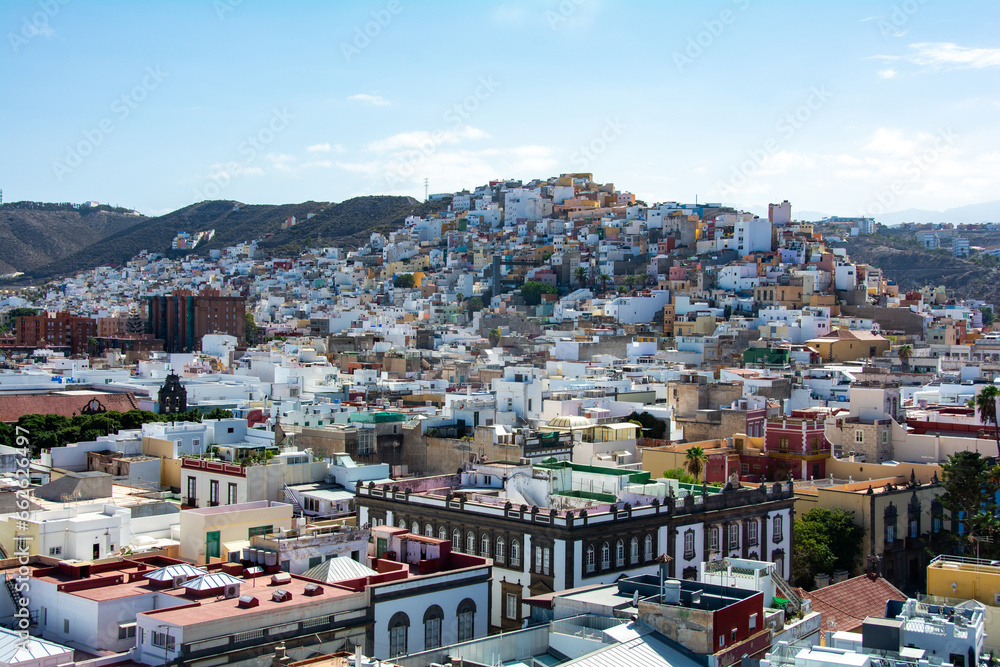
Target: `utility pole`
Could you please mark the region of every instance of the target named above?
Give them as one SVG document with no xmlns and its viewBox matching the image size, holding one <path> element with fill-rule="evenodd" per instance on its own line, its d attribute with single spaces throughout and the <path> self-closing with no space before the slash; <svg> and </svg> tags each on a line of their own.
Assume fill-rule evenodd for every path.
<svg viewBox="0 0 1000 667">
<path fill-rule="evenodd" d="M 424 181 L 425 191 L 425 201 L 426 203 L 429 199 L 429 179 L 425 177 Z"/>
</svg>

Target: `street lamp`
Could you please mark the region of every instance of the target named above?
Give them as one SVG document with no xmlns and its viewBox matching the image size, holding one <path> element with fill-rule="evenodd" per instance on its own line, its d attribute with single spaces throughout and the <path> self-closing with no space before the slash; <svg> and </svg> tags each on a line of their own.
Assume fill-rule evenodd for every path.
<svg viewBox="0 0 1000 667">
<path fill-rule="evenodd" d="M 168 631 L 166 633 L 162 633 L 164 636 L 163 642 L 164 650 L 164 665 L 168 665 L 168 648 L 170 636 L 169 635 L 169 628 L 172 627 L 170 624 L 161 624 L 156 625 L 157 628 L 168 628 Z"/>
</svg>

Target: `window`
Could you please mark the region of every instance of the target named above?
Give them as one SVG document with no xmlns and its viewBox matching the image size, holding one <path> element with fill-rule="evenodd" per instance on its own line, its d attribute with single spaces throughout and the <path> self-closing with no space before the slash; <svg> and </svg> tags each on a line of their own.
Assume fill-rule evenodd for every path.
<svg viewBox="0 0 1000 667">
<path fill-rule="evenodd" d="M 438 539 L 443 540 L 447 540 L 447 531 L 446 527 L 442 526 L 441 526 L 438 531 Z"/>
<path fill-rule="evenodd" d="M 772 524 L 772 538 L 775 543 L 781 542 L 783 539 L 783 520 L 782 515 L 777 515 L 773 517 Z"/>
<path fill-rule="evenodd" d="M 197 482 L 195 476 L 189 476 L 187 482 L 187 495 L 189 502 L 188 504 L 194 504 L 190 502 L 195 500 L 197 496 L 196 492 L 197 486 Z"/>
<path fill-rule="evenodd" d="M 779 440 L 779 452 L 789 452 L 790 441 L 788 437 L 780 437 Z"/>
<path fill-rule="evenodd" d="M 511 543 L 509 563 L 511 566 L 518 567 L 520 566 L 520 544 L 518 540 L 514 539 Z"/>
<path fill-rule="evenodd" d="M 359 456 L 372 455 L 376 454 L 376 438 L 374 429 L 363 428 L 358 430 L 358 438 L 357 453 Z"/>
<path fill-rule="evenodd" d="M 610 566 L 610 546 L 608 542 L 603 542 L 601 548 L 601 569 L 608 569 Z"/>
<path fill-rule="evenodd" d="M 136 624 L 134 623 L 130 623 L 119 625 L 118 636 L 119 640 L 123 640 L 131 638 L 135 638 L 136 634 Z"/>
<path fill-rule="evenodd" d="M 429 524 L 425 524 L 424 531 L 424 535 L 427 537 L 432 537 L 434 536 L 434 532 L 433 527 L 432 525 L 428 523 Z"/>
<path fill-rule="evenodd" d="M 228 486 L 227 504 L 237 504 L 237 483 L 229 483 Z"/>
<path fill-rule="evenodd" d="M 309 558 L 308 565 L 308 570 L 318 566 L 322 564 L 323 560 L 322 556 L 314 556 Z"/>
<path fill-rule="evenodd" d="M 693 531 L 687 531 L 684 535 L 684 555 L 685 559 L 691 559 L 695 556 L 694 539 L 694 535 Z"/>
<path fill-rule="evenodd" d="M 895 541 L 896 537 L 896 527 L 894 523 L 887 523 L 885 531 L 885 540 L 887 543 L 891 543 Z"/>
<path fill-rule="evenodd" d="M 593 545 L 587 545 L 585 560 L 586 572 L 593 572 L 595 568 L 595 551 Z"/>
<path fill-rule="evenodd" d="M 623 539 L 618 539 L 616 545 L 616 567 L 623 567 L 625 564 L 625 548 Z"/>
<path fill-rule="evenodd" d="M 455 551 L 461 552 L 462 546 L 461 534 L 459 529 L 454 529 L 452 536 L 452 546 Z"/>
<path fill-rule="evenodd" d="M 864 441 L 864 435 L 863 431 L 859 429 L 855 431 L 855 442 L 858 443 L 863 443 Z"/>
<path fill-rule="evenodd" d="M 739 548 L 740 544 L 740 524 L 731 524 L 729 528 L 729 549 L 735 549 Z"/>
<path fill-rule="evenodd" d="M 721 648 L 725 646 L 725 638 L 724 634 L 720 634 L 719 637 L 719 647 Z"/>
<path fill-rule="evenodd" d="M 709 547 L 710 551 L 719 551 L 719 528 L 715 526 L 709 527 Z"/>
<path fill-rule="evenodd" d="M 210 499 L 209 497 L 210 506 L 217 506 L 219 503 L 219 480 L 210 480 Z"/>
<path fill-rule="evenodd" d="M 467 534 L 466 545 L 466 552 L 471 555 L 474 555 L 476 552 L 476 544 L 475 535 L 473 531 L 469 531 Z"/>
<path fill-rule="evenodd" d="M 52 556 L 60 556 L 62 553 L 62 548 L 61 546 L 57 546 L 55 547 L 51 547 L 49 550 L 49 555 Z"/>
<path fill-rule="evenodd" d="M 519 607 L 517 595 L 514 593 L 507 593 L 505 599 L 505 618 L 512 620 L 518 620 L 519 616 Z"/>
<path fill-rule="evenodd" d="M 758 524 L 756 520 L 749 521 L 748 530 L 748 536 L 749 546 L 756 546 L 758 543 Z"/>
<path fill-rule="evenodd" d="M 152 631 L 152 642 L 153 646 L 166 648 L 168 650 L 174 650 L 174 638 L 169 635 L 169 632 L 165 633 L 161 633 L 157 631 Z"/>
<path fill-rule="evenodd" d="M 407 634 L 409 623 L 409 618 L 404 612 L 398 612 L 390 619 L 389 626 L 389 640 L 390 656 L 404 655 L 407 651 Z"/>
<path fill-rule="evenodd" d="M 265 526 L 251 527 L 248 531 L 248 539 L 254 536 L 259 535 L 265 535 L 273 532 L 273 525 L 267 525 Z"/>
<path fill-rule="evenodd" d="M 909 521 L 909 538 L 917 538 L 919 534 L 919 519 L 914 518 Z"/>
<path fill-rule="evenodd" d="M 757 613 L 754 613 L 749 616 L 748 630 L 752 630 L 756 629 L 757 625 Z"/>
<path fill-rule="evenodd" d="M 414 535 L 419 535 L 421 534 L 419 522 L 414 520 L 411 525 L 410 532 Z"/>
<path fill-rule="evenodd" d="M 550 573 L 550 547 L 543 547 L 542 569 L 542 573 L 546 575 Z"/>
<path fill-rule="evenodd" d="M 481 538 L 480 543 L 480 556 L 485 558 L 489 558 L 490 552 L 490 541 L 489 536 L 484 534 Z"/>
<path fill-rule="evenodd" d="M 457 612 L 458 624 L 458 642 L 473 640 L 474 636 L 474 620 L 476 608 L 474 601 L 467 598 L 459 604 Z"/>
<path fill-rule="evenodd" d="M 505 544 L 504 539 L 502 536 L 496 539 L 494 550 L 494 557 L 495 561 L 502 563 L 504 559 L 504 548 Z"/>
<path fill-rule="evenodd" d="M 424 614 L 424 650 L 438 648 L 441 644 L 441 634 L 442 622 L 444 615 L 442 609 L 437 605 L 432 605 Z"/>
<path fill-rule="evenodd" d="M 639 545 L 637 537 L 632 537 L 630 541 L 630 564 L 637 564 L 639 561 Z"/>
<path fill-rule="evenodd" d="M 652 536 L 647 534 L 644 538 L 644 559 L 648 561 L 653 559 L 653 540 Z"/>
</svg>

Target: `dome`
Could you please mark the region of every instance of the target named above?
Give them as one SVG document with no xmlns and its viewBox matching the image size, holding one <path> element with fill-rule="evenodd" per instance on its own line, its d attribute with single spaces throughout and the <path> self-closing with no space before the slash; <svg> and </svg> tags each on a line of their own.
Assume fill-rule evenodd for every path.
<svg viewBox="0 0 1000 667">
<path fill-rule="evenodd" d="M 562 415 L 554 418 L 547 423 L 549 427 L 561 429 L 579 429 L 591 427 L 595 424 L 591 419 L 581 416 Z"/>
</svg>

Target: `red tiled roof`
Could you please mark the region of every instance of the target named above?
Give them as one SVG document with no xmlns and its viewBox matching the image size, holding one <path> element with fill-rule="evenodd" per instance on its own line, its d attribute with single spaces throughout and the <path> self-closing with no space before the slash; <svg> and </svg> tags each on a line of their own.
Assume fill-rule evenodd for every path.
<svg viewBox="0 0 1000 667">
<path fill-rule="evenodd" d="M 812 609 L 821 613 L 821 629 L 825 636 L 825 631 L 853 631 L 859 628 L 864 619 L 869 616 L 883 617 L 885 610 L 885 605 L 888 600 L 906 601 L 906 596 L 889 582 L 880 577 L 871 580 L 867 575 L 862 575 L 810 592 L 802 592 L 802 597 L 812 599 Z"/>
<path fill-rule="evenodd" d="M 96 398 L 108 411 L 125 412 L 139 408 L 132 393 L 107 393 L 95 392 L 86 394 L 78 392 L 72 394 L 59 394 L 0 396 L 0 421 L 7 423 L 16 422 L 22 415 L 37 414 L 52 414 L 70 417 L 80 414 L 90 401 Z"/>
</svg>

